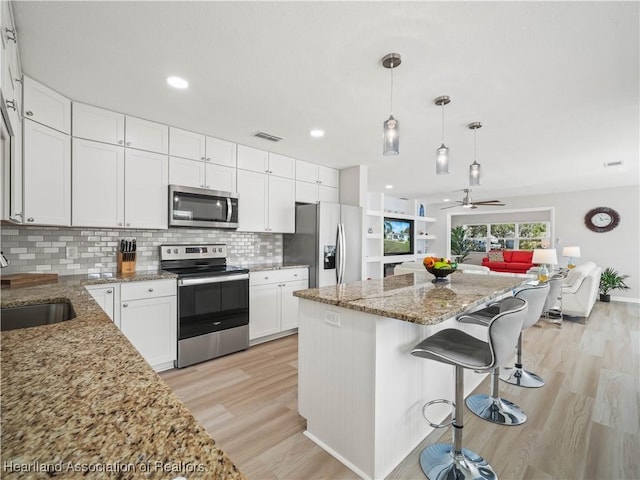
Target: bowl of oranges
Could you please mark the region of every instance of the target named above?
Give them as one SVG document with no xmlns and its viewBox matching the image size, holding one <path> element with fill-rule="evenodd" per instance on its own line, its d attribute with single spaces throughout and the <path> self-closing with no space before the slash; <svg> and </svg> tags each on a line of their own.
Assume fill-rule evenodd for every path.
<svg viewBox="0 0 640 480">
<path fill-rule="evenodd" d="M 457 267 L 457 263 L 445 258 L 439 257 L 425 257 L 423 260 L 423 264 L 428 272 L 436 277 L 434 281 L 441 281 L 445 282 L 448 281 L 447 276 L 456 271 Z"/>
</svg>

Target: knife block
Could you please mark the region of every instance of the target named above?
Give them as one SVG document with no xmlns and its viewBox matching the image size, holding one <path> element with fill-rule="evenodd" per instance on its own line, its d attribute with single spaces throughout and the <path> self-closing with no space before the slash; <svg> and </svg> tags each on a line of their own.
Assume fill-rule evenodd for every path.
<svg viewBox="0 0 640 480">
<path fill-rule="evenodd" d="M 117 262 L 118 274 L 130 275 L 135 273 L 136 267 L 136 253 L 131 253 L 123 254 L 122 252 L 118 252 Z M 132 258 L 132 260 L 124 260 L 125 255 L 128 257 Z"/>
</svg>

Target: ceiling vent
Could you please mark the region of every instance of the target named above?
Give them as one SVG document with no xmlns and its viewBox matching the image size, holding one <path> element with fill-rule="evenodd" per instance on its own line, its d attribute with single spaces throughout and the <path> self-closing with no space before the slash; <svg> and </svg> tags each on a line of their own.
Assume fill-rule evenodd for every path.
<svg viewBox="0 0 640 480">
<path fill-rule="evenodd" d="M 611 162 L 606 162 L 603 164 L 605 168 L 611 167 L 622 166 L 624 162 L 620 161 L 613 161 Z"/>
<path fill-rule="evenodd" d="M 253 135 L 258 138 L 259 138 L 273 142 L 278 142 L 282 140 L 282 138 L 274 135 L 259 131 Z"/>
</svg>

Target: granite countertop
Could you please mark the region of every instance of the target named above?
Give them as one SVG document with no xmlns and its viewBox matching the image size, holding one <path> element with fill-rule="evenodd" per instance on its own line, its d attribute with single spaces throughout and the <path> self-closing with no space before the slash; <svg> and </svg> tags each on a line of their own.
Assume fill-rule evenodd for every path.
<svg viewBox="0 0 640 480">
<path fill-rule="evenodd" d="M 84 288 L 87 284 L 168 278 L 164 272 L 127 277 L 89 278 L 85 275 L 61 278 L 58 283 L 2 291 L 1 307 L 49 302 L 70 302 L 78 315 L 75 319 L 51 325 L 1 332 L 1 398 L 2 446 L 1 457 L 3 478 L 47 478 L 54 472 L 62 478 L 133 478 L 172 479 L 181 475 L 189 479 L 241 479 L 245 478 L 231 461 L 107 316 Z"/>
<path fill-rule="evenodd" d="M 297 268 L 307 268 L 310 266 L 306 264 L 288 264 L 279 263 L 275 264 L 259 264 L 239 265 L 245 268 L 248 268 L 250 272 L 256 272 L 272 270 L 290 269 Z"/>
<path fill-rule="evenodd" d="M 530 276 L 513 274 L 509 275 L 501 275 L 469 273 L 458 271 L 448 276 L 449 283 L 433 283 L 433 276 L 426 272 L 412 273 L 342 285 L 332 286 L 296 291 L 294 295 L 301 298 L 419 324 L 433 325 L 494 299 L 531 280 Z"/>
</svg>

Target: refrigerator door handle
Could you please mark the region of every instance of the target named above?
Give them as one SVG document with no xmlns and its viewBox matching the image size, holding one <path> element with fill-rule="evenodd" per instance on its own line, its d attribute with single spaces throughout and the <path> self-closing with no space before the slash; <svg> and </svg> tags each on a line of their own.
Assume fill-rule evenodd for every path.
<svg viewBox="0 0 640 480">
<path fill-rule="evenodd" d="M 346 236 L 345 231 L 344 224 L 340 224 L 341 239 L 341 243 L 340 248 L 341 248 L 340 263 L 341 272 L 340 277 L 340 283 L 344 283 L 345 278 L 347 253 L 346 250 Z"/>
<path fill-rule="evenodd" d="M 341 238 L 341 224 L 338 223 L 336 233 L 336 245 L 335 260 L 336 268 L 335 266 L 336 281 L 337 285 L 341 283 L 340 275 L 341 257 L 341 250 L 340 246 Z"/>
</svg>

